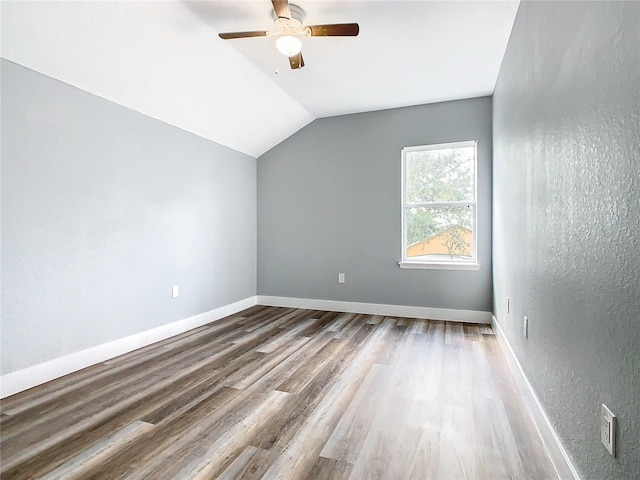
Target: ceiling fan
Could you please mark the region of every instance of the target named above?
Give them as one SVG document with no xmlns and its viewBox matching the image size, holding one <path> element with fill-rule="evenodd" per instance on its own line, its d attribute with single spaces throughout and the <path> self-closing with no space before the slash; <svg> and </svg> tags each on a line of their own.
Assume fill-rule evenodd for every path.
<svg viewBox="0 0 640 480">
<path fill-rule="evenodd" d="M 297 5 L 289 4 L 288 0 L 272 0 L 274 11 L 274 29 L 265 31 L 255 31 L 220 33 L 219 37 L 226 40 L 241 38 L 267 36 L 278 36 L 276 47 L 281 53 L 288 57 L 291 69 L 298 69 L 305 66 L 301 51 L 302 43 L 296 36 L 302 35 L 310 37 L 323 36 L 357 36 L 359 32 L 359 25 L 355 23 L 312 25 L 303 25 L 304 11 Z"/>
</svg>

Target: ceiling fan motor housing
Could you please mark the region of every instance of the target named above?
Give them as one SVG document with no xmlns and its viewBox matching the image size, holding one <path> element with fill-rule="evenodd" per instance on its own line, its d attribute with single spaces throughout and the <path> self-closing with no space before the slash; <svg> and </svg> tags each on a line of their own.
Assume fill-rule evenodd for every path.
<svg viewBox="0 0 640 480">
<path fill-rule="evenodd" d="M 289 4 L 289 7 L 291 15 L 291 19 L 294 19 L 302 25 L 304 18 L 305 14 L 303 9 L 299 6 L 294 4 Z M 279 18 L 274 10 L 271 10 L 271 13 L 274 20 L 276 20 Z"/>
<path fill-rule="evenodd" d="M 298 34 L 303 34 L 303 28 L 304 12 L 302 8 L 296 5 L 290 4 L 291 18 L 283 17 L 278 17 L 274 10 L 271 15 L 273 16 L 276 29 L 277 30 L 271 34 L 282 35 L 290 35 L 294 36 Z"/>
</svg>

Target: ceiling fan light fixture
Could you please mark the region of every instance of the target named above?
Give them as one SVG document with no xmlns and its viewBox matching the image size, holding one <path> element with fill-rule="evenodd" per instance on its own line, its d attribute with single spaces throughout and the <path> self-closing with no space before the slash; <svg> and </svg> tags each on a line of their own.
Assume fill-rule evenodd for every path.
<svg viewBox="0 0 640 480">
<path fill-rule="evenodd" d="M 304 67 L 305 63 L 301 52 L 302 42 L 298 37 L 302 36 L 311 37 L 338 37 L 357 36 L 359 32 L 359 25 L 355 23 L 323 24 L 304 26 L 304 12 L 299 6 L 289 3 L 289 0 L 271 0 L 273 8 L 272 15 L 274 22 L 274 27 L 270 30 L 218 33 L 219 37 L 224 40 L 254 37 L 276 37 L 276 49 L 288 58 L 291 69 L 296 70 Z"/>
<path fill-rule="evenodd" d="M 276 42 L 276 46 L 279 51 L 284 55 L 288 57 L 294 56 L 300 53 L 302 45 L 300 40 L 294 36 L 290 35 L 283 35 L 278 38 Z"/>
</svg>

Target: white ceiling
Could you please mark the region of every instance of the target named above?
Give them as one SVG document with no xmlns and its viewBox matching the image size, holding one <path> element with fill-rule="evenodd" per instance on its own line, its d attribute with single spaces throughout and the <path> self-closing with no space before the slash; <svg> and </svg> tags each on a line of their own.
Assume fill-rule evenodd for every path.
<svg viewBox="0 0 640 480">
<path fill-rule="evenodd" d="M 274 38 L 266 37 L 221 41 L 218 32 L 271 29 L 271 1 L 194 1 L 1 1 L 2 30 L 1 45 L 2 57 L 122 105 L 255 157 L 260 155 L 316 118 L 492 94 L 518 6 L 520 1 L 332 1 L 296 1 L 306 12 L 305 24 L 359 22 L 359 37 L 329 38 L 303 38 L 304 69 L 290 71 L 286 57 L 275 55 Z"/>
</svg>

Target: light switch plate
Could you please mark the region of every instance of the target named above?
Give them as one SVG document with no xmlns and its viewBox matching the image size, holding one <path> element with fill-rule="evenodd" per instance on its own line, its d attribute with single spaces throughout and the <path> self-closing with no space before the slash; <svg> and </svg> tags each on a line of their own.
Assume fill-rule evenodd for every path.
<svg viewBox="0 0 640 480">
<path fill-rule="evenodd" d="M 176 285 L 172 286 L 172 298 L 178 298 L 179 296 L 179 285 Z"/>
</svg>

